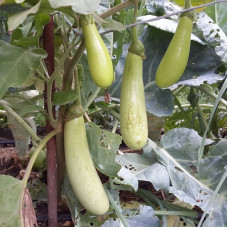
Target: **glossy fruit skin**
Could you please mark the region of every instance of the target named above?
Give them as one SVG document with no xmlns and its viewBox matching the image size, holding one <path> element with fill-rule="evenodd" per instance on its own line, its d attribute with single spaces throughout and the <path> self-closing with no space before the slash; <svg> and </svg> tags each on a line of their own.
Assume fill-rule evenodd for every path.
<svg viewBox="0 0 228 228">
<path fill-rule="evenodd" d="M 148 135 L 147 115 L 146 114 L 145 100 L 143 80 L 142 74 L 143 64 L 143 57 L 138 55 L 131 52 L 128 52 L 125 63 L 124 71 L 121 86 L 120 109 L 120 123 L 121 133 L 124 141 L 126 145 L 130 148 L 138 150 L 144 147 L 147 141 Z"/>
<path fill-rule="evenodd" d="M 86 22 L 82 20 L 82 26 L 85 42 L 88 58 L 88 62 L 92 78 L 96 85 L 103 88 L 108 87 L 113 83 L 114 79 L 114 74 L 112 61 L 106 46 L 105 45 L 94 23 L 86 23 Z"/>
<path fill-rule="evenodd" d="M 179 21 L 178 26 L 169 46 L 157 70 L 156 75 L 156 84 L 161 88 L 168 87 L 176 83 L 181 77 L 184 72 L 185 69 L 188 61 L 189 56 L 191 39 L 191 35 L 193 24 L 193 19 L 188 17 L 189 16 L 182 16 Z"/>
<path fill-rule="evenodd" d="M 82 115 L 81 117 L 65 122 L 64 131 L 64 145 L 65 153 L 66 167 L 68 175 L 70 182 L 75 194 L 82 205 L 90 212 L 97 215 L 101 215 L 106 213 L 109 208 L 109 201 L 107 196 L 93 163 L 88 146 L 84 120 Z"/>
</svg>

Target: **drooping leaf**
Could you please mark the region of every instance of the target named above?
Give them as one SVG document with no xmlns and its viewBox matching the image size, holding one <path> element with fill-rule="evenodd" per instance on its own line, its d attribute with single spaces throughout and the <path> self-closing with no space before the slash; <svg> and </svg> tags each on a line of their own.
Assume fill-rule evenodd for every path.
<svg viewBox="0 0 228 228">
<path fill-rule="evenodd" d="M 87 137 L 90 151 L 94 162 L 97 169 L 101 172 L 109 176 L 115 177 L 120 169 L 120 165 L 117 163 L 115 161 L 116 154 L 122 139 L 121 136 L 118 135 L 105 130 L 102 131 L 97 125 L 91 122 L 86 126 Z"/>
<path fill-rule="evenodd" d="M 28 15 L 33 14 L 38 12 L 40 5 L 41 1 L 39 1 L 36 5 L 29 9 L 15 14 L 9 17 L 8 22 L 8 30 L 10 31 L 14 30 L 17 26 L 24 22 L 25 18 L 26 19 Z"/>
<path fill-rule="evenodd" d="M 0 57 L 0 70 L 1 68 L 0 75 L 0 98 L 3 96 L 8 87 L 14 87 L 21 86 L 23 83 L 27 78 L 29 76 L 30 70 L 36 69 L 39 66 L 41 58 L 45 58 L 46 57 L 46 53 L 44 50 L 40 49 L 26 49 L 15 46 L 7 43 L 3 41 L 0 41 L 0 53 L 2 53 Z"/>
<path fill-rule="evenodd" d="M 23 226 L 23 221 L 22 212 L 20 209 L 20 205 L 23 199 L 22 198 L 23 195 L 21 191 L 22 191 L 22 182 L 19 180 L 10 176 L 4 175 L 0 175 L 0 212 L 1 210 L 0 217 L 0 226 L 3 227 L 18 227 Z"/>
</svg>

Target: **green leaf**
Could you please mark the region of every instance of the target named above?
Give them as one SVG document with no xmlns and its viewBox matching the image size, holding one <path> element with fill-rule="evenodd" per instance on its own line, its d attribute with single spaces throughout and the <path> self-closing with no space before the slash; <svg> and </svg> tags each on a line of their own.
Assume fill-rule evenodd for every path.
<svg viewBox="0 0 228 228">
<path fill-rule="evenodd" d="M 11 43 L 16 45 L 23 46 L 28 46 L 37 45 L 39 41 L 39 39 L 43 32 L 44 26 L 45 25 L 50 21 L 50 17 L 48 14 L 44 13 L 38 13 L 40 14 L 36 15 L 34 20 L 35 22 L 35 28 L 34 28 L 36 32 L 35 36 L 34 34 L 34 30 L 30 36 L 26 36 L 28 35 L 27 33 L 25 37 L 18 35 L 20 36 L 16 39 L 15 35 L 12 37 L 15 39 L 11 39 Z M 15 30 L 19 30 L 21 28 L 19 28 Z"/>
<path fill-rule="evenodd" d="M 41 112 L 45 111 L 44 108 L 39 105 L 26 105 L 25 107 L 20 110 L 19 115 L 22 116 L 23 116 L 29 113 L 33 114 L 35 112 Z"/>
<path fill-rule="evenodd" d="M 121 23 L 112 19 L 106 19 L 104 23 L 102 23 L 102 27 L 108 29 L 110 29 L 116 31 L 122 31 L 126 29 L 126 27 Z"/>
<path fill-rule="evenodd" d="M 0 217 L 0 226 L 3 227 L 23 227 L 23 222 L 22 211 L 20 208 L 20 203 L 21 205 L 23 199 L 22 194 L 23 196 L 22 191 L 23 187 L 21 181 L 11 176 L 4 175 L 0 175 L 0 212 L 1 210 Z"/>
<path fill-rule="evenodd" d="M 71 6 L 73 11 L 80 14 L 92 14 L 98 7 L 101 0 L 93 0 L 93 2 L 92 2 L 89 0 L 77 0 L 79 1 L 72 0 L 64 1 L 66 0 L 61 0 L 57 1 L 53 0 L 49 0 L 50 5 L 54 8 L 66 7 Z"/>
<path fill-rule="evenodd" d="M 56 92 L 53 97 L 53 105 L 64 105 L 70 103 L 74 101 L 78 98 L 78 94 L 74 91 L 72 90 L 68 90 L 66 91 Z"/>
<path fill-rule="evenodd" d="M 24 22 L 28 15 L 33 14 L 38 12 L 40 5 L 41 1 L 40 0 L 37 4 L 28 10 L 23 11 L 13 15 L 8 18 L 8 30 L 10 31 L 14 30 L 17 26 Z"/>
<path fill-rule="evenodd" d="M 116 154 L 122 139 L 121 136 L 118 135 L 105 130 L 102 131 L 97 125 L 91 122 L 86 126 L 87 137 L 90 151 L 94 162 L 97 169 L 101 172 L 108 176 L 115 177 L 120 169 L 120 165 L 117 163 L 115 161 Z"/>
<path fill-rule="evenodd" d="M 15 46 L 7 43 L 3 41 L 0 41 L 0 53 L 2 53 L 0 57 L 0 70 L 1 68 L 0 75 L 0 98 L 3 96 L 8 87 L 14 87 L 21 86 L 25 80 L 26 80 L 29 75 L 30 71 L 36 69 L 40 64 L 40 59 L 46 57 L 46 53 L 44 50 L 40 49 L 26 49 Z"/>
</svg>

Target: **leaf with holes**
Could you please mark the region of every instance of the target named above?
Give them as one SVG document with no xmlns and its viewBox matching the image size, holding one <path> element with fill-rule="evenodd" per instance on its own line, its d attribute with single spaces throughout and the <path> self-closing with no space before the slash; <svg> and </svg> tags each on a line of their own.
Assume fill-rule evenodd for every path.
<svg viewBox="0 0 228 228">
<path fill-rule="evenodd" d="M 103 131 L 95 124 L 91 122 L 86 126 L 87 137 L 90 151 L 94 162 L 97 169 L 101 172 L 109 176 L 114 177 L 115 177 L 120 169 L 121 168 L 119 164 L 115 162 L 115 159 L 117 151 L 122 140 L 122 137 L 114 133 L 104 130 Z"/>
<path fill-rule="evenodd" d="M 209 202 L 211 200 L 210 210 L 207 212 L 210 214 L 217 208 L 221 207 L 221 206 L 225 199 L 224 199 L 223 195 L 216 195 L 213 199 L 214 192 L 213 187 L 211 190 L 211 185 L 215 176 L 216 175 L 208 171 L 208 176 L 201 179 L 197 172 L 196 168 L 198 159 L 198 153 L 200 146 L 202 138 L 193 129 L 187 129 L 182 128 L 178 129 L 170 130 L 167 134 L 163 135 L 161 142 L 161 148 L 154 143 L 150 139 L 146 147 L 144 147 L 144 152 L 148 153 L 154 153 L 159 161 L 169 170 L 169 175 L 171 182 L 172 186 L 168 187 L 167 190 L 174 195 L 179 199 L 194 206 L 195 205 L 199 206 L 202 210 L 206 210 Z M 220 175 L 218 172 L 224 172 L 224 167 L 220 167 L 214 162 L 215 166 L 213 166 L 214 171 Z M 207 170 L 207 169 L 201 160 L 200 166 L 201 165 L 200 169 Z M 214 141 L 210 140 L 206 140 L 206 145 L 209 145 Z M 220 159 L 218 155 L 215 160 Z M 206 162 L 205 165 L 209 165 Z M 205 174 L 207 172 L 202 172 Z"/>
<path fill-rule="evenodd" d="M 138 184 L 138 180 L 142 180 L 151 182 L 155 188 L 156 190 L 165 189 L 170 186 L 170 182 L 168 173 L 165 166 L 164 166 L 157 162 L 152 158 L 147 156 L 143 156 L 138 154 L 125 154 L 123 155 L 118 155 L 116 156 L 116 160 L 122 167 L 119 173 L 118 174 L 119 177 L 115 179 L 115 182 L 121 184 L 129 185 L 131 186 L 137 191 L 138 187 L 137 182 Z"/>
</svg>

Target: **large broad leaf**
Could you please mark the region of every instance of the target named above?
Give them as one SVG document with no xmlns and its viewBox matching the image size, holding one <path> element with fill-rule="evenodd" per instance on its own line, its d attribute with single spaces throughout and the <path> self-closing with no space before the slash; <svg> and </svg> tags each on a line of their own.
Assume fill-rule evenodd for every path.
<svg viewBox="0 0 228 228">
<path fill-rule="evenodd" d="M 102 131 L 97 125 L 91 122 L 86 126 L 87 133 L 87 137 L 90 151 L 94 162 L 97 169 L 98 169 L 103 173 L 109 176 L 115 177 L 120 168 L 120 165 L 115 162 L 115 160 L 116 154 L 122 139 L 121 136 L 118 135 L 105 130 Z"/>
<path fill-rule="evenodd" d="M 200 178 L 197 174 L 196 165 L 200 143 L 202 139 L 194 130 L 186 129 L 181 128 L 169 131 L 166 136 L 164 135 L 161 143 L 163 147 L 158 147 L 155 143 L 150 140 L 145 148 L 144 146 L 144 153 L 148 154 L 152 153 L 156 155 L 158 160 L 167 168 L 171 180 L 172 186 L 168 187 L 167 190 L 181 200 L 194 206 L 195 205 L 199 206 L 202 210 L 206 210 L 209 202 L 211 203 L 208 212 L 210 214 L 215 210 L 221 207 L 225 199 L 222 194 L 214 196 L 214 190 L 210 188 L 212 183 L 214 182 L 214 178 L 217 174 L 220 175 L 220 172 L 225 172 L 223 163 L 220 163 L 221 167 L 214 162 L 212 163 L 216 164 L 213 168 L 216 174 L 209 172 L 208 171 L 208 175 L 204 176 L 202 180 Z M 206 169 L 202 161 L 200 164 L 201 165 L 200 169 Z M 221 156 L 217 156 L 216 159 L 219 160 Z M 205 143 L 211 143 L 209 140 Z M 202 173 L 206 175 L 206 171 Z"/>
<path fill-rule="evenodd" d="M 53 8 L 55 8 L 66 7 L 71 6 L 73 11 L 74 11 L 81 14 L 92 14 L 98 7 L 101 0 L 92 0 L 94 1 L 88 0 L 76 0 L 78 1 L 72 0 L 67 0 L 69 1 L 61 0 L 57 1 L 53 0 L 49 0 L 49 2 Z"/>
<path fill-rule="evenodd" d="M 26 49 L 11 45 L 3 41 L 0 41 L 0 54 L 1 52 L 0 61 L 0 98 L 3 96 L 8 87 L 14 87 L 21 86 L 25 80 L 26 80 L 29 75 L 30 71 L 36 69 L 40 64 L 40 59 L 46 57 L 46 54 L 44 50 L 40 49 Z"/>
<path fill-rule="evenodd" d="M 22 211 L 20 207 L 21 202 L 22 204 L 23 197 L 22 188 L 23 190 L 22 182 L 19 180 L 10 176 L 2 175 L 0 177 L 0 212 L 1 210 L 0 217 L 0 226 L 3 227 L 18 227 L 23 226 L 23 220 Z"/>
</svg>

